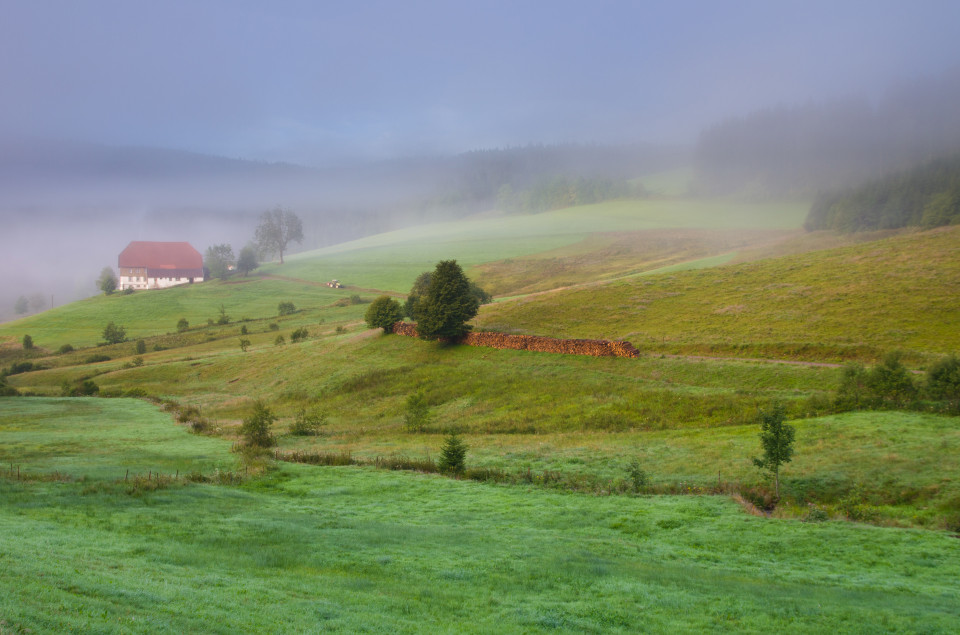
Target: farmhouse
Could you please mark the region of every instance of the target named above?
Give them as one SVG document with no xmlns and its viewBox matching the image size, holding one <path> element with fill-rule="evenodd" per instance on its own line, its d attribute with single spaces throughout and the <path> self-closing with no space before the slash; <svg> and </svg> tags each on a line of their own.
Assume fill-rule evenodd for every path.
<svg viewBox="0 0 960 635">
<path fill-rule="evenodd" d="M 133 241 L 119 254 L 120 289 L 155 289 L 204 281 L 203 256 L 187 242 L 163 242 Z"/>
</svg>

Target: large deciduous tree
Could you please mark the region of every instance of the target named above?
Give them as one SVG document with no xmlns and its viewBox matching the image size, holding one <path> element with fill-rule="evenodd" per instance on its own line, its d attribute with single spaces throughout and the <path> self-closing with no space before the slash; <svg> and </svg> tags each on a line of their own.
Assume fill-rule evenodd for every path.
<svg viewBox="0 0 960 635">
<path fill-rule="evenodd" d="M 417 331 L 422 339 L 455 338 L 463 335 L 471 329 L 466 323 L 478 313 L 479 301 L 471 292 L 469 281 L 455 260 L 440 261 L 432 273 L 426 294 L 416 303 L 418 320 Z"/>
<path fill-rule="evenodd" d="M 292 211 L 278 206 L 271 210 L 265 212 L 261 215 L 260 224 L 256 227 L 255 239 L 261 253 L 266 255 L 279 254 L 280 264 L 284 263 L 283 256 L 289 243 L 293 242 L 300 243 L 303 239 L 302 222 Z"/>
</svg>

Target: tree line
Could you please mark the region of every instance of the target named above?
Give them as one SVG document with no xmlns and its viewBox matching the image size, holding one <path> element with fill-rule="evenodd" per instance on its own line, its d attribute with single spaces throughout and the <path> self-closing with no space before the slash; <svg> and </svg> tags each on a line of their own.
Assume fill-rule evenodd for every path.
<svg viewBox="0 0 960 635">
<path fill-rule="evenodd" d="M 497 197 L 497 205 L 500 210 L 513 213 L 534 213 L 602 202 L 607 200 L 629 198 L 643 198 L 647 192 L 639 182 L 623 179 L 616 180 L 604 178 L 597 178 L 556 176 L 539 180 L 532 186 L 526 189 L 516 190 L 509 183 L 500 187 Z"/>
<path fill-rule="evenodd" d="M 235 257 L 232 246 L 226 243 L 209 246 L 204 256 L 205 277 L 225 279 L 234 271 L 245 277 L 260 266 L 260 258 L 278 256 L 280 264 L 284 264 L 284 256 L 290 243 L 299 243 L 304 240 L 302 220 L 291 210 L 278 206 L 263 213 L 255 230 L 254 239 L 240 250 L 239 255 Z"/>
<path fill-rule="evenodd" d="M 808 231 L 825 229 L 848 232 L 878 229 L 891 229 L 909 226 L 932 227 L 960 223 L 960 153 L 949 157 L 934 159 L 912 169 L 900 172 L 853 187 L 819 194 L 812 205 L 804 224 Z"/>
</svg>

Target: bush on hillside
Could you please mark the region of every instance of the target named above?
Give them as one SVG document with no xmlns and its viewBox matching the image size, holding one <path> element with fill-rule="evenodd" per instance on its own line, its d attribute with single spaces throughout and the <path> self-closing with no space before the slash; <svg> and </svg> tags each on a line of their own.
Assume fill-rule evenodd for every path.
<svg viewBox="0 0 960 635">
<path fill-rule="evenodd" d="M 418 432 L 423 430 L 429 425 L 430 419 L 429 405 L 422 391 L 419 391 L 410 395 L 406 402 L 406 407 L 404 415 L 406 430 L 413 432 Z"/>
<path fill-rule="evenodd" d="M 893 351 L 885 355 L 881 363 L 874 367 L 867 376 L 867 387 L 879 398 L 896 406 L 903 406 L 916 398 L 918 393 L 917 386 L 902 363 L 903 354 L 899 351 Z"/>
<path fill-rule="evenodd" d="M 115 344 L 123 342 L 126 340 L 126 334 L 125 327 L 116 325 L 112 320 L 105 327 L 102 335 L 105 342 L 109 344 Z"/>
<path fill-rule="evenodd" d="M 257 400 L 250 415 L 244 419 L 241 428 L 241 435 L 246 446 L 254 448 L 267 448 L 277 444 L 271 433 L 270 428 L 277 418 L 265 405 L 262 401 Z"/>
<path fill-rule="evenodd" d="M 946 411 L 951 414 L 960 414 L 960 359 L 954 354 L 935 363 L 928 371 L 924 391 L 928 398 L 945 403 Z"/>
<path fill-rule="evenodd" d="M 320 434 L 322 428 L 326 422 L 326 417 L 323 413 L 317 412 L 312 412 L 302 408 L 297 414 L 295 420 L 290 429 L 290 434 L 298 436 L 315 436 Z"/>
<path fill-rule="evenodd" d="M 290 315 L 296 312 L 296 309 L 294 303 L 290 301 L 286 301 L 278 303 L 278 315 L 283 316 Z"/>
<path fill-rule="evenodd" d="M 4 370 L 2 374 L 4 376 L 9 376 L 33 371 L 34 370 L 41 370 L 43 367 L 28 361 L 16 362 L 11 364 L 11 366 Z"/>
<path fill-rule="evenodd" d="M 370 305 L 365 314 L 365 319 L 366 323 L 369 328 L 382 328 L 384 333 L 391 333 L 393 329 L 393 325 L 402 319 L 402 312 L 401 307 L 398 301 L 388 296 L 383 295 L 375 299 Z"/>
<path fill-rule="evenodd" d="M 94 381 L 87 379 L 73 386 L 65 381 L 62 386 L 61 393 L 64 396 L 74 397 L 87 396 L 92 396 L 97 394 L 101 391 L 99 387 Z"/>
<path fill-rule="evenodd" d="M 34 348 L 34 344 L 32 338 L 29 334 L 25 334 L 22 340 L 22 345 L 24 350 L 29 350 Z"/>
<path fill-rule="evenodd" d="M 70 343 L 62 345 L 57 352 L 60 354 L 65 354 L 74 351 L 74 348 Z"/>
<path fill-rule="evenodd" d="M 189 328 L 189 323 L 186 318 L 183 317 L 178 320 L 177 325 L 177 331 L 181 333 L 186 332 Z"/>
<path fill-rule="evenodd" d="M 6 379 L 5 376 L 0 375 L 0 397 L 6 397 L 19 396 L 19 392 L 14 388 L 6 383 Z"/>
<path fill-rule="evenodd" d="M 446 439 L 441 451 L 441 455 L 437 465 L 439 471 L 447 473 L 460 474 L 465 470 L 465 459 L 467 451 L 467 446 L 457 433 L 451 433 Z"/>
<path fill-rule="evenodd" d="M 837 391 L 835 405 L 842 410 L 871 409 L 885 407 L 901 408 L 915 402 L 921 392 L 902 362 L 903 354 L 897 350 L 887 354 L 882 361 L 868 371 L 860 364 L 852 363 L 844 366 L 842 379 Z"/>
<path fill-rule="evenodd" d="M 309 331 L 306 327 L 302 327 L 293 331 L 290 336 L 291 342 L 296 343 L 307 339 L 309 335 Z"/>
</svg>

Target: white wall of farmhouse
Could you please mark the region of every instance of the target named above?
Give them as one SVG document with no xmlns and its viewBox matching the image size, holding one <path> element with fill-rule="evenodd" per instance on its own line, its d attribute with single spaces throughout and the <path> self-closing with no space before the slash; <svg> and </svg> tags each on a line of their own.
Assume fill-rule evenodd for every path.
<svg viewBox="0 0 960 635">
<path fill-rule="evenodd" d="M 128 268 L 122 267 L 119 283 L 119 288 L 122 290 L 130 288 L 136 290 L 158 289 L 196 282 L 204 282 L 204 277 L 199 277 L 190 278 L 186 277 L 160 276 L 149 276 L 145 269 L 139 270 L 136 268 Z"/>
</svg>

